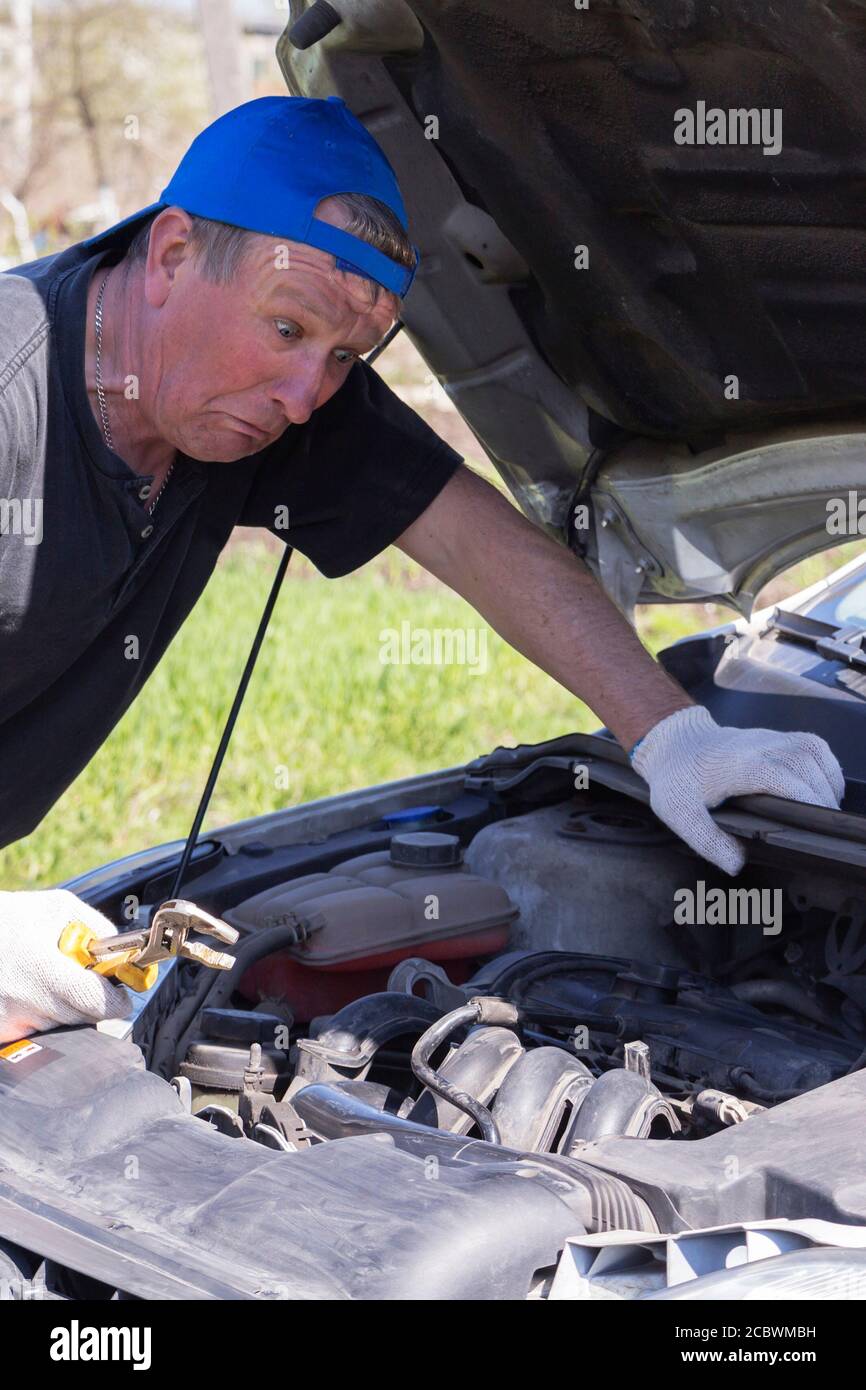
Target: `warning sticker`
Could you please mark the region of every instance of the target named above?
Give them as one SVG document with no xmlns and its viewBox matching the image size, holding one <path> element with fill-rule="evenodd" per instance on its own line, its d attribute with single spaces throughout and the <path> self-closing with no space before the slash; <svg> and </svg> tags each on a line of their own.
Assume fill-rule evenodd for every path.
<svg viewBox="0 0 866 1390">
<path fill-rule="evenodd" d="M 0 1047 L 0 1087 L 5 1088 L 13 1087 L 29 1080 L 33 1073 L 55 1060 L 61 1055 L 57 1050 L 31 1039 L 24 1039 Z"/>
<path fill-rule="evenodd" d="M 42 1046 L 31 1039 L 17 1041 L 0 1049 L 0 1056 L 11 1063 L 18 1063 L 37 1052 L 42 1051 Z"/>
</svg>

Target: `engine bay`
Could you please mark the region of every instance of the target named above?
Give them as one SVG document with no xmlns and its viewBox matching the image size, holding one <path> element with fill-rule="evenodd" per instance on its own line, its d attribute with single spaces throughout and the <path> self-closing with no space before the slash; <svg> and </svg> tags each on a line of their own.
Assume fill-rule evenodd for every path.
<svg viewBox="0 0 866 1390">
<path fill-rule="evenodd" d="M 575 792 L 572 763 L 549 755 L 529 758 L 518 778 L 477 770 L 436 802 L 345 817 L 287 839 L 281 831 L 202 851 L 186 893 L 238 930 L 235 968 L 217 973 L 180 958 L 167 962 L 129 1025 L 57 1031 L 14 1067 L 0 1066 L 0 1177 L 40 1189 L 55 1211 L 100 1225 L 103 1245 L 119 1218 L 127 1240 L 170 1251 L 172 1268 L 183 1266 L 184 1297 L 542 1297 L 565 1241 L 586 1232 L 682 1232 L 733 1223 L 803 1217 L 866 1225 L 866 1192 L 859 1180 L 859 1112 L 865 1100 L 866 939 L 858 894 L 859 868 L 772 848 L 753 856 L 736 889 L 673 839 L 647 808 L 607 787 Z M 105 1250 L 105 1290 L 156 1297 L 151 1273 L 118 1273 Z M 132 1152 L 142 1174 L 135 1200 L 115 1170 Z M 151 870 L 142 902 L 160 904 L 164 879 Z M 169 1194 L 150 1187 L 167 1160 L 177 1178 Z M 80 1287 L 65 1259 L 52 1275 L 60 1289 Z M 719 922 L 705 909 L 711 901 L 739 908 Z M 87 1213 L 80 1176 L 84 1165 L 100 1179 L 87 1185 Z M 15 1260 L 36 1259 L 23 1232 Z M 496 1249 L 500 1278 L 491 1281 L 489 1251 Z"/>
<path fill-rule="evenodd" d="M 218 981 L 179 1039 L 172 1060 L 191 1107 L 225 1130 L 296 1148 L 336 1137 L 340 1127 L 330 1120 L 320 1135 L 301 1095 L 307 1085 L 328 1086 L 379 1113 L 383 1129 L 391 1117 L 524 1150 L 574 1156 L 590 1140 L 613 1135 L 686 1141 L 723 1131 L 857 1069 L 864 1046 L 866 930 L 850 887 L 836 909 L 805 897 L 799 877 L 756 867 L 740 890 L 742 906 L 770 912 L 759 921 L 677 922 L 677 899 L 729 901 L 709 867 L 684 853 L 646 809 L 609 798 L 589 804 L 581 796 L 492 821 L 464 844 L 446 829 L 398 829 L 386 849 L 338 861 L 330 870 L 296 877 L 258 892 L 224 913 L 256 958 L 229 998 L 225 981 Z M 255 943 L 274 931 L 289 934 L 289 945 L 259 955 Z M 425 810 L 413 825 L 433 821 Z M 156 1050 L 164 1074 L 167 1054 Z"/>
<path fill-rule="evenodd" d="M 507 949 L 520 912 L 501 885 L 467 871 L 457 836 L 424 831 L 395 834 L 390 850 L 364 855 L 254 896 L 225 914 L 251 944 L 257 931 L 294 931 L 293 944 L 258 961 L 244 974 L 233 1002 L 203 1006 L 185 1040 L 176 1078 L 193 1111 L 223 1130 L 293 1149 L 340 1136 L 337 1119 L 322 1120 L 323 1092 L 310 1115 L 303 1093 L 307 1086 L 332 1087 L 337 1111 L 351 1098 L 379 1113 L 383 1130 L 391 1117 L 524 1150 L 575 1156 L 588 1141 L 607 1136 L 690 1139 L 714 1133 L 849 1073 L 861 1057 L 856 1004 L 843 994 L 834 1020 L 831 985 L 820 992 L 808 943 L 786 942 L 790 978 L 775 977 L 767 949 L 725 983 L 681 964 L 564 949 Z M 573 833 L 574 811 L 556 811 L 564 835 Z M 500 821 L 493 830 L 510 842 L 513 856 L 513 826 Z M 838 922 L 829 925 L 825 951 L 838 942 Z M 478 963 L 484 945 L 501 947 Z"/>
</svg>

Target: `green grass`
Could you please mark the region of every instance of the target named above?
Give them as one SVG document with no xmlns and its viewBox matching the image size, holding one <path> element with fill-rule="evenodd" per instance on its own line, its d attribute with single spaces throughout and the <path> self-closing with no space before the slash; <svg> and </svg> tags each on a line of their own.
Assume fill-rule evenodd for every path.
<svg viewBox="0 0 866 1390">
<path fill-rule="evenodd" d="M 380 631 L 409 621 L 414 628 L 483 627 L 474 610 L 441 586 L 419 582 L 391 557 L 339 581 L 325 581 L 303 562 L 293 565 L 277 607 L 207 818 L 211 826 L 352 788 L 461 762 L 502 742 L 535 740 L 598 722 L 557 685 L 488 632 L 486 674 L 472 674 L 466 666 L 388 666 L 380 662 Z M 230 550 L 176 641 L 139 698 L 93 760 L 32 835 L 0 852 L 0 884 L 5 889 L 46 886 L 120 855 L 186 834 L 278 557 L 261 546 L 238 546 Z"/>
<path fill-rule="evenodd" d="M 380 631 L 408 622 L 415 628 L 484 627 L 474 610 L 392 550 L 352 577 L 326 582 L 299 556 L 292 563 L 207 819 L 211 827 L 322 796 L 463 762 L 502 743 L 531 742 L 597 726 L 595 715 L 487 630 L 487 672 L 475 674 L 466 666 L 384 665 L 380 660 Z M 0 852 L 0 886 L 7 889 L 48 886 L 120 855 L 186 834 L 279 554 L 259 542 L 231 546 L 196 609 L 140 697 L 87 768 L 32 835 Z M 644 610 L 639 630 L 651 650 L 726 618 L 724 611 L 701 606 Z"/>
</svg>

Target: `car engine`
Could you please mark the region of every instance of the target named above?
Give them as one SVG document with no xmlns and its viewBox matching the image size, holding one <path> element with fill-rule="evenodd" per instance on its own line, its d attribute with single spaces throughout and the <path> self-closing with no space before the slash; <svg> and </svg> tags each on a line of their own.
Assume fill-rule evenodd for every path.
<svg viewBox="0 0 866 1390">
<path fill-rule="evenodd" d="M 208 852 L 187 892 L 239 932 L 234 969 L 218 972 L 173 959 L 120 1037 L 89 1029 L 58 1030 L 0 1076 L 0 1185 L 38 1190 L 60 1226 L 73 1218 L 102 1243 L 105 1296 L 456 1298 L 544 1296 L 566 1240 L 618 1231 L 673 1233 L 799 1216 L 866 1225 L 866 1189 L 859 1177 L 859 1114 L 866 1099 L 863 1070 L 866 938 L 851 874 L 815 872 L 802 856 L 752 863 L 737 885 L 759 917 L 716 923 L 676 920 L 676 902 L 685 893 L 702 902 L 731 886 L 679 845 L 645 808 L 619 795 L 562 795 L 561 769 L 547 767 L 533 784 L 493 805 L 474 784 L 450 801 L 402 810 L 285 846 L 249 840 L 231 854 Z M 6 1256 L 68 1296 L 81 1285 L 66 1262 L 34 1263 L 25 1230 Z M 156 1290 L 146 1251 L 160 1250 L 177 1283 Z M 121 1155 L 136 1159 L 137 1184 L 120 1180 Z M 142 891 L 146 903 L 161 901 L 159 877 Z"/>
</svg>

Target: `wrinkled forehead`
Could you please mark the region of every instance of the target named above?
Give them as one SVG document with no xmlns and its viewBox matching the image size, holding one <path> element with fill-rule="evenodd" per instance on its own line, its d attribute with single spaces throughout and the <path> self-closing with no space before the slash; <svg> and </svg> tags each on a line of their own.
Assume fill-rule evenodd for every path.
<svg viewBox="0 0 866 1390">
<path fill-rule="evenodd" d="M 399 314 L 399 300 L 395 295 L 376 283 L 352 271 L 339 268 L 333 255 L 303 243 L 252 232 L 245 260 L 248 273 L 254 277 L 258 290 L 277 298 L 283 291 L 287 297 L 306 299 L 310 308 L 326 319 L 366 317 L 385 333 Z"/>
</svg>

